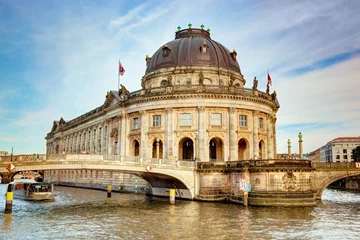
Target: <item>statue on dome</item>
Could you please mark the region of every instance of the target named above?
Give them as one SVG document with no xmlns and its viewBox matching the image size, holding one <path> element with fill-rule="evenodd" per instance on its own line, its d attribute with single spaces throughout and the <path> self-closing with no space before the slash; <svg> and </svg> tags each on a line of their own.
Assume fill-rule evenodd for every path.
<svg viewBox="0 0 360 240">
<path fill-rule="evenodd" d="M 204 76 L 202 71 L 200 71 L 199 76 L 199 85 L 204 85 Z"/>
<path fill-rule="evenodd" d="M 229 86 L 233 86 L 235 79 L 236 78 L 232 75 L 231 74 L 230 79 Z"/>
<path fill-rule="evenodd" d="M 141 84 L 142 89 L 145 89 L 145 81 L 146 80 L 142 79 Z"/>
<path fill-rule="evenodd" d="M 273 101 L 275 101 L 277 96 L 277 94 L 275 90 L 271 95 Z"/>
<path fill-rule="evenodd" d="M 267 83 L 266 94 L 269 95 L 270 93 L 270 88 L 269 83 Z"/>
<path fill-rule="evenodd" d="M 168 74 L 167 79 L 167 83 L 168 85 L 166 86 L 172 86 L 172 75 L 170 74 Z"/>
<path fill-rule="evenodd" d="M 253 82 L 253 87 L 252 88 L 253 90 L 257 90 L 258 85 L 258 81 L 255 76 Z"/>
</svg>

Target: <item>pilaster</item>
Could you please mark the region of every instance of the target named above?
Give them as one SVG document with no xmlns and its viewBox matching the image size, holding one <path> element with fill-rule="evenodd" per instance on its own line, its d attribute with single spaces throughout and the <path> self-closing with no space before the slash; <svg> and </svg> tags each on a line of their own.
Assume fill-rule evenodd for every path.
<svg viewBox="0 0 360 240">
<path fill-rule="evenodd" d="M 206 124 L 205 113 L 205 107 L 201 106 L 202 107 L 198 107 L 198 123 L 199 141 L 199 160 L 202 161 L 209 161 L 209 151 L 206 151 L 206 147 L 208 147 L 208 144 L 205 143 L 206 130 L 205 128 Z"/>
<path fill-rule="evenodd" d="M 236 157 L 236 121 L 235 112 L 235 108 L 229 108 L 229 132 L 228 130 L 229 138 L 229 159 L 230 161 L 234 161 L 237 160 Z"/>
<path fill-rule="evenodd" d="M 253 155 L 251 157 L 252 159 L 256 158 L 257 159 L 259 155 L 259 140 L 258 136 L 259 124 L 259 111 L 253 111 Z"/>
<path fill-rule="evenodd" d="M 141 119 L 141 129 L 142 129 L 140 137 L 140 154 L 141 158 L 145 159 L 149 156 L 147 154 L 148 144 L 148 137 L 146 129 L 149 129 L 148 120 L 148 116 L 147 112 L 143 110 L 144 111 L 140 111 Z"/>
<path fill-rule="evenodd" d="M 165 111 L 166 109 L 165 132 L 165 146 L 164 151 L 165 149 L 165 155 L 167 159 L 172 159 L 173 157 L 173 141 L 174 137 L 173 122 L 173 109 L 171 108 L 166 108 Z"/>
</svg>

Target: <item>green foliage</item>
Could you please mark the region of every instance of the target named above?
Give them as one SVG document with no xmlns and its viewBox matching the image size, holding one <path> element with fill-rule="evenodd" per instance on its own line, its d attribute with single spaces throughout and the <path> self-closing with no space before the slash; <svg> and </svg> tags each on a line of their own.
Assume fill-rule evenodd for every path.
<svg viewBox="0 0 360 240">
<path fill-rule="evenodd" d="M 358 146 L 352 150 L 352 154 L 355 162 L 360 162 L 360 146 Z"/>
</svg>

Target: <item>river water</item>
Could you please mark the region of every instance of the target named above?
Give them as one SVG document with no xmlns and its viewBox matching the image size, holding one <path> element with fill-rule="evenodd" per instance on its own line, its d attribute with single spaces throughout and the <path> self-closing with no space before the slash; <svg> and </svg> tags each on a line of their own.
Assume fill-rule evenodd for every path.
<svg viewBox="0 0 360 240">
<path fill-rule="evenodd" d="M 360 239 L 360 193 L 355 193 L 326 189 L 323 194 L 323 199 L 317 207 L 299 208 L 282 208 L 246 207 L 234 204 L 198 202 L 177 200 L 175 205 L 170 205 L 168 198 L 147 197 L 143 195 L 112 193 L 112 198 L 107 200 L 105 191 L 55 186 L 56 202 L 33 203 L 21 200 L 13 199 L 13 214 L 4 214 L 6 184 L 0 184 L 0 215 L 0 239 L 163 239 L 305 239 Z"/>
</svg>

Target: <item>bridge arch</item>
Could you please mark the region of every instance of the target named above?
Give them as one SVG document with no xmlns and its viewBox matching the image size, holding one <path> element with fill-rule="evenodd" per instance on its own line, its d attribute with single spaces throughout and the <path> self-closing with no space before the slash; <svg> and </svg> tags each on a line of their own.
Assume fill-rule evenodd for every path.
<svg viewBox="0 0 360 240">
<path fill-rule="evenodd" d="M 360 172 L 358 171 L 344 171 L 340 172 L 332 173 L 330 177 L 323 178 L 325 179 L 319 183 L 317 188 L 316 195 L 317 199 L 321 199 L 323 192 L 330 184 L 334 182 L 344 178 L 356 176 L 360 176 Z"/>
</svg>

